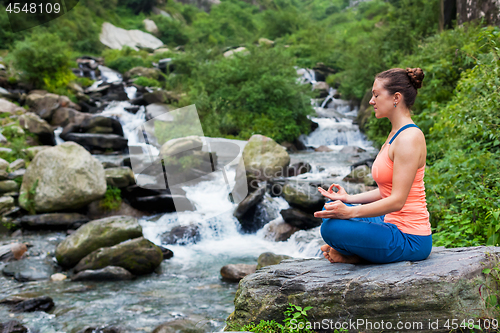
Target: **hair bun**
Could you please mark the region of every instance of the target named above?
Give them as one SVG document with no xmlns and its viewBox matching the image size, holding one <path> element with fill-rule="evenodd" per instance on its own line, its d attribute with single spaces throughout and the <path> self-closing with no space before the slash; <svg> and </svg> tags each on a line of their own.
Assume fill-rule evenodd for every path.
<svg viewBox="0 0 500 333">
<path fill-rule="evenodd" d="M 422 82 L 425 76 L 422 69 L 420 68 L 406 68 L 406 72 L 408 76 L 410 79 L 410 81 L 415 88 L 416 89 L 418 89 L 422 87 Z"/>
</svg>

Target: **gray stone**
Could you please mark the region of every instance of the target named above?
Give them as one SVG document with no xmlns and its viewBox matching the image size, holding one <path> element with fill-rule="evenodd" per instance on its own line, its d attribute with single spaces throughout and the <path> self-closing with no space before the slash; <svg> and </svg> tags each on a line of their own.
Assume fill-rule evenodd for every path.
<svg viewBox="0 0 500 333">
<path fill-rule="evenodd" d="M 21 260 L 12 262 L 8 264 L 4 267 L 2 271 L 4 275 L 14 277 L 17 281 L 22 282 L 31 281 L 46 280 L 50 279 L 50 276 L 55 273 L 54 269 L 51 264 L 47 263 L 43 259 L 33 258 L 34 259 L 29 258 Z"/>
<path fill-rule="evenodd" d="M 256 270 L 257 265 L 243 264 L 230 264 L 222 267 L 220 271 L 222 278 L 227 281 L 234 282 L 238 282 L 244 277 L 250 274 L 253 274 Z"/>
<path fill-rule="evenodd" d="M 450 332 L 443 325 L 448 318 L 457 319 L 458 323 L 487 312 L 484 300 L 490 287 L 496 288 L 494 280 L 487 277 L 482 273 L 483 269 L 495 267 L 499 261 L 500 247 L 472 247 L 450 249 L 434 248 L 428 259 L 414 262 L 406 261 L 389 264 L 374 265 L 332 264 L 325 259 L 303 259 L 287 260 L 275 265 L 263 268 L 241 280 L 235 299 L 235 310 L 227 321 L 228 325 L 235 324 L 242 325 L 263 320 L 282 320 L 284 311 L 290 303 L 299 304 L 303 307 L 312 306 L 308 314 L 317 323 L 325 319 L 340 322 L 355 321 L 360 318 L 373 322 L 391 322 L 394 328 L 399 321 L 421 323 L 423 328 L 415 330 L 421 332 Z M 440 327 L 435 330 L 428 329 L 429 318 L 432 322 L 439 319 Z M 357 327 L 356 331 L 373 331 L 364 327 Z M 479 293 L 480 287 L 484 294 Z"/>
<path fill-rule="evenodd" d="M 9 162 L 8 162 L 5 160 L 0 158 L 0 170 L 5 171 L 9 168 Z"/>
<path fill-rule="evenodd" d="M 82 226 L 64 240 L 57 246 L 55 254 L 60 265 L 64 267 L 71 267 L 75 265 L 84 257 L 90 253 L 100 248 L 112 246 L 126 240 L 142 236 L 142 229 L 136 218 L 125 216 L 113 216 L 110 217 L 92 221 Z"/>
<path fill-rule="evenodd" d="M 26 333 L 31 332 L 28 328 L 24 327 L 21 323 L 15 320 L 11 320 L 3 323 L 0 323 L 0 332 L 5 333 Z"/>
<path fill-rule="evenodd" d="M 36 146 L 27 148 L 22 151 L 26 154 L 26 155 L 29 161 L 33 160 L 36 155 L 37 154 L 41 151 L 42 151 L 48 148 L 49 148 L 53 147 L 51 146 L 45 145 L 47 146 Z"/>
<path fill-rule="evenodd" d="M 172 228 L 172 230 L 161 235 L 160 237 L 162 244 L 174 244 L 183 245 L 195 243 L 200 240 L 200 236 L 199 227 L 195 224 L 187 226 L 179 226 Z"/>
<path fill-rule="evenodd" d="M 163 144 L 160 150 L 160 156 L 174 156 L 182 153 L 183 152 L 187 152 L 193 150 L 201 150 L 203 145 L 202 139 L 198 136 L 186 136 L 188 137 L 183 137 L 175 139 L 170 140 Z"/>
<path fill-rule="evenodd" d="M 160 81 L 163 77 L 162 78 L 162 73 L 159 69 L 155 68 L 153 68 L 139 67 L 141 66 L 133 68 L 132 69 L 126 72 L 123 76 L 124 80 L 128 80 L 132 78 L 139 77 L 144 77 Z"/>
<path fill-rule="evenodd" d="M 105 169 L 105 173 L 107 185 L 116 186 L 114 187 L 122 188 L 131 185 L 135 184 L 135 179 L 133 171 L 128 167 L 117 167 L 115 168 L 109 168 Z"/>
<path fill-rule="evenodd" d="M 26 98 L 26 104 L 41 118 L 45 120 L 50 121 L 55 110 L 61 106 L 59 98 L 59 95 L 49 93 L 42 95 L 38 93 L 30 93 Z"/>
<path fill-rule="evenodd" d="M 116 151 L 123 151 L 127 146 L 128 140 L 121 136 L 114 134 L 108 134 L 76 133 L 68 133 L 65 138 L 68 141 L 73 141 L 79 144 L 85 148 L 90 151 L 94 150 L 98 150 L 105 151 L 109 149 Z"/>
<path fill-rule="evenodd" d="M 286 259 L 290 259 L 293 258 L 287 255 L 278 255 L 271 252 L 266 252 L 259 255 L 257 269 L 261 269 L 261 268 L 273 265 L 277 265 L 278 264 L 282 261 Z"/>
<path fill-rule="evenodd" d="M 100 36 L 101 43 L 113 49 L 121 50 L 123 46 L 127 45 L 137 51 L 141 48 L 146 48 L 157 49 L 163 45 L 162 41 L 150 34 L 139 30 L 127 30 L 119 28 L 108 22 L 103 22 L 102 29 Z"/>
<path fill-rule="evenodd" d="M 38 141 L 43 145 L 50 145 L 54 146 L 56 144 L 54 132 L 51 126 L 44 120 L 40 118 L 36 113 L 29 112 L 19 117 L 19 122 L 22 128 L 38 136 Z"/>
<path fill-rule="evenodd" d="M 42 296 L 31 298 L 22 297 L 16 296 L 12 296 L 14 297 L 9 297 L 0 301 L 0 304 L 4 304 L 10 307 L 12 312 L 26 312 L 43 311 L 48 312 L 54 307 L 54 303 L 52 298 L 47 296 Z"/>
<path fill-rule="evenodd" d="M 3 98 L 0 98 L 0 114 L 2 113 L 21 114 L 27 111 L 23 108 Z"/>
<path fill-rule="evenodd" d="M 29 215 L 22 216 L 19 220 L 23 228 L 40 229 L 76 229 L 89 221 L 89 218 L 84 215 L 76 213 L 47 213 L 49 214 Z"/>
<path fill-rule="evenodd" d="M 106 182 L 103 168 L 100 162 L 89 154 L 85 149 L 73 142 L 66 142 L 62 144 L 42 151 L 37 154 L 27 169 L 23 179 L 19 202 L 21 207 L 29 210 L 28 206 L 32 200 L 36 212 L 48 212 L 66 209 L 74 209 L 82 207 L 91 202 L 102 197 L 106 190 Z M 35 195 L 31 199 L 28 191 L 35 188 Z"/>
<path fill-rule="evenodd" d="M 104 268 L 96 270 L 85 270 L 80 272 L 74 276 L 71 280 L 74 281 L 101 281 L 124 280 L 131 280 L 134 276 L 130 272 L 125 269 L 121 267 L 113 266 L 108 266 Z"/>
<path fill-rule="evenodd" d="M 143 21 L 145 30 L 151 33 L 156 34 L 159 32 L 158 28 L 153 20 L 148 19 L 144 19 Z"/>
<path fill-rule="evenodd" d="M 204 333 L 207 331 L 203 327 L 207 326 L 207 323 L 203 323 L 192 321 L 188 319 L 174 319 L 176 320 L 169 321 L 160 325 L 154 329 L 152 333 Z"/>
<path fill-rule="evenodd" d="M 322 224 L 322 218 L 317 218 L 311 213 L 304 212 L 298 209 L 294 208 L 289 209 L 285 209 L 280 211 L 280 215 L 281 214 L 285 222 L 291 225 L 300 229 L 306 230 L 314 228 Z"/>
<path fill-rule="evenodd" d="M 108 266 L 118 266 L 124 268 L 134 275 L 142 275 L 152 273 L 161 263 L 163 259 L 163 255 L 161 249 L 153 243 L 142 237 L 134 239 L 128 240 L 113 246 L 102 248 L 91 253 L 82 259 L 80 261 L 74 269 L 77 272 L 88 270 L 94 270 L 104 268 Z"/>
<path fill-rule="evenodd" d="M 14 199 L 10 196 L 2 196 L 4 197 L 0 197 L 0 214 L 2 214 L 8 211 L 14 207 Z"/>
<path fill-rule="evenodd" d="M 264 236 L 266 239 L 278 242 L 279 241 L 285 241 L 290 238 L 290 236 L 296 232 L 300 229 L 289 224 L 285 222 L 282 218 L 280 219 L 276 218 L 264 226 Z"/>
<path fill-rule="evenodd" d="M 266 188 L 265 186 L 261 186 L 256 190 L 255 191 L 250 193 L 244 200 L 239 203 L 233 214 L 233 216 L 239 219 L 251 208 L 258 204 L 263 199 L 264 195 L 266 192 Z"/>
<path fill-rule="evenodd" d="M 297 208 L 309 213 L 313 213 L 322 209 L 326 201 L 324 196 L 318 191 L 317 186 L 308 183 L 304 183 L 289 181 L 284 185 L 282 193 L 282 197 L 293 207 Z"/>
<path fill-rule="evenodd" d="M 12 172 L 18 170 L 22 168 L 25 168 L 25 161 L 22 159 L 18 159 L 10 163 L 9 167 L 11 171 Z"/>
<path fill-rule="evenodd" d="M 0 194 L 5 193 L 12 192 L 16 192 L 19 190 L 19 186 L 18 183 L 12 180 L 3 180 L 5 181 L 0 181 Z"/>
</svg>

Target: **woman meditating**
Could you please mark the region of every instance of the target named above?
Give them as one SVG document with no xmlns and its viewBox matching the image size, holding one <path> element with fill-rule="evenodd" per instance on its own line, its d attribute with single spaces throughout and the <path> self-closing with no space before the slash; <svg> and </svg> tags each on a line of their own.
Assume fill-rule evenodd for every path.
<svg viewBox="0 0 500 333">
<path fill-rule="evenodd" d="M 432 238 L 423 180 L 427 153 L 424 135 L 411 119 L 410 109 L 416 99 L 417 91 L 421 86 L 424 74 L 420 68 L 393 68 L 375 76 L 370 103 L 374 108 L 376 118 L 388 117 L 392 125 L 392 130 L 377 156 L 372 166 L 372 175 L 379 189 L 350 196 L 340 185 L 332 184 L 328 190 L 318 188 L 322 195 L 330 199 L 321 212 L 315 212 L 315 216 L 323 219 L 321 230 L 322 237 L 327 244 L 321 247 L 324 256 L 332 263 L 356 263 L 363 260 L 374 263 L 387 263 L 408 260 L 414 261 L 428 258 L 432 248 Z M 339 190 L 334 193 L 333 187 Z"/>
</svg>

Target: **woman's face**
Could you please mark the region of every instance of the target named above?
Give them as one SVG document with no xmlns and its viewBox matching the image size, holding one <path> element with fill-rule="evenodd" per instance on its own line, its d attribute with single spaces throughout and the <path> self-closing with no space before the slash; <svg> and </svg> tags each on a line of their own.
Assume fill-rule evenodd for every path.
<svg viewBox="0 0 500 333">
<path fill-rule="evenodd" d="M 387 117 L 389 113 L 394 109 L 394 103 L 395 99 L 394 95 L 390 95 L 388 91 L 384 88 L 383 83 L 384 79 L 375 79 L 372 89 L 372 97 L 369 102 L 374 108 L 376 118 L 380 118 Z"/>
</svg>

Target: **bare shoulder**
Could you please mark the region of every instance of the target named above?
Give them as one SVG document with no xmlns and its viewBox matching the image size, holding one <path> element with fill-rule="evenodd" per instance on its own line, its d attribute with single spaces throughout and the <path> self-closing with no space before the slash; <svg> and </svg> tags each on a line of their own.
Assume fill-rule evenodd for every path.
<svg viewBox="0 0 500 333">
<path fill-rule="evenodd" d="M 427 154 L 425 137 L 423 133 L 419 128 L 412 127 L 408 128 L 400 133 L 391 146 L 394 146 L 392 150 L 389 151 L 389 156 L 392 161 L 394 161 L 394 155 L 396 154 L 400 157 L 406 160 L 417 160 L 419 168 L 425 165 L 426 156 Z"/>
</svg>

